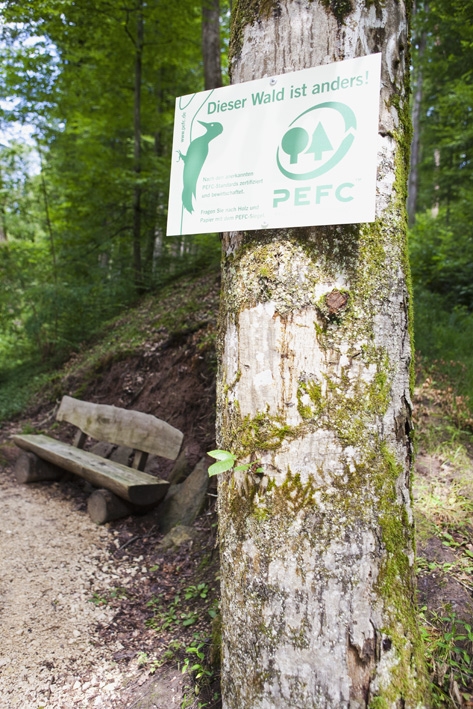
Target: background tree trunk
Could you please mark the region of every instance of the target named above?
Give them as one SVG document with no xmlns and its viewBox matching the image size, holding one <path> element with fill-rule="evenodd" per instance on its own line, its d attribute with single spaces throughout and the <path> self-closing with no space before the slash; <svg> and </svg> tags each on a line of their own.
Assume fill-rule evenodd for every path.
<svg viewBox="0 0 473 709">
<path fill-rule="evenodd" d="M 417 50 L 419 59 L 416 73 L 415 74 L 415 82 L 412 105 L 412 138 L 410 160 L 410 168 L 408 186 L 408 193 L 407 208 L 409 225 L 414 225 L 417 208 L 419 179 L 420 147 L 420 122 L 422 98 L 423 86 L 423 74 L 422 63 L 425 52 L 427 36 L 425 32 L 422 32 L 418 44 Z"/>
<path fill-rule="evenodd" d="M 203 0 L 202 7 L 202 48 L 204 75 L 204 84 L 205 90 L 215 89 L 222 86 L 221 56 L 220 37 L 220 9 L 219 0 Z"/>
<path fill-rule="evenodd" d="M 265 475 L 225 472 L 219 484 L 223 633 L 223 706 L 227 709 L 285 709 L 383 707 L 420 707 L 428 703 L 416 623 L 413 570 L 413 522 L 409 489 L 411 458 L 409 385 L 412 351 L 408 327 L 409 301 L 405 203 L 410 133 L 407 84 L 407 28 L 404 3 L 390 0 L 381 6 L 358 0 L 346 3 L 314 2 L 239 2 L 235 8 L 232 31 L 232 81 L 237 83 L 377 52 L 383 53 L 376 220 L 370 224 L 229 233 L 223 238 L 223 285 L 218 393 L 218 444 L 245 460 L 262 460 Z"/>
<path fill-rule="evenodd" d="M 142 11 L 143 5 L 140 0 L 137 8 L 136 27 L 134 81 L 134 167 L 135 183 L 133 193 L 133 265 L 135 286 L 138 292 L 143 292 L 143 278 L 141 252 L 141 216 L 142 202 L 141 171 L 142 165 L 141 152 L 141 103 L 142 75 L 142 58 L 144 43 L 144 23 Z"/>
</svg>

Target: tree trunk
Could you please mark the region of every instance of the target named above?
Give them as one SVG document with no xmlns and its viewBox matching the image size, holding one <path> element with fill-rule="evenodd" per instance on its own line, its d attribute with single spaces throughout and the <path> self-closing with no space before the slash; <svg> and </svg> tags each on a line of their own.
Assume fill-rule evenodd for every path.
<svg viewBox="0 0 473 709">
<path fill-rule="evenodd" d="M 222 86 L 221 58 L 220 41 L 220 11 L 219 0 L 203 0 L 202 9 L 202 47 L 205 90 L 215 89 Z"/>
<path fill-rule="evenodd" d="M 227 472 L 219 480 L 219 518 L 222 572 L 222 682 L 224 709 L 283 709 L 387 707 L 420 707 L 428 703 L 414 599 L 413 520 L 410 497 L 411 441 L 410 437 L 412 345 L 408 327 L 409 302 L 405 203 L 409 145 L 407 28 L 404 3 L 392 0 L 376 5 L 357 0 L 350 3 L 289 1 L 274 5 L 240 1 L 235 9 L 232 31 L 232 81 L 236 83 L 378 52 L 383 54 L 376 221 L 366 224 L 230 233 L 223 237 L 223 285 L 218 392 L 218 444 L 244 461 L 261 461 L 264 473 Z"/>
<path fill-rule="evenodd" d="M 141 97 L 142 75 L 142 57 L 144 42 L 144 25 L 141 0 L 140 0 L 137 12 L 136 27 L 134 91 L 134 167 L 135 181 L 133 199 L 133 255 L 134 277 L 135 286 L 138 292 L 142 292 L 144 287 L 143 280 L 141 252 L 141 201 L 142 197 L 141 178 Z"/>
<path fill-rule="evenodd" d="M 162 255 L 165 230 L 163 228 L 166 219 L 165 210 L 165 197 L 159 185 L 152 192 L 150 196 L 150 219 L 147 234 L 143 273 L 145 283 L 148 289 L 152 286 L 156 265 Z M 155 154 L 158 159 L 163 157 L 163 145 L 160 131 L 155 132 L 154 148 Z M 157 110 L 160 114 L 163 103 L 162 92 L 158 88 L 157 105 Z"/>
<path fill-rule="evenodd" d="M 408 187 L 408 197 L 407 206 L 409 225 L 414 225 L 417 208 L 419 177 L 420 143 L 420 118 L 423 87 L 423 74 L 422 63 L 425 52 L 426 44 L 426 34 L 424 31 L 419 39 L 418 54 L 418 65 L 415 80 L 415 88 L 413 97 L 412 116 L 412 139 L 410 161 L 410 167 Z"/>
</svg>

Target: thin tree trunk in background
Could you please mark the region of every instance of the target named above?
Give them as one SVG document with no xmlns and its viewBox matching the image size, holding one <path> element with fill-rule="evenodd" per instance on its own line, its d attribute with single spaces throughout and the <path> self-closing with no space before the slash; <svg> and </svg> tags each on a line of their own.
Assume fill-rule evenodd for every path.
<svg viewBox="0 0 473 709">
<path fill-rule="evenodd" d="M 407 206 L 409 225 L 414 225 L 417 206 L 419 176 L 418 172 L 420 153 L 420 116 L 422 97 L 423 84 L 422 59 L 426 45 L 426 36 L 424 32 L 420 38 L 418 50 L 417 74 L 415 80 L 415 89 L 413 98 L 412 117 L 412 139 L 410 161 L 410 168 L 408 188 L 408 197 Z"/>
<path fill-rule="evenodd" d="M 50 212 L 49 200 L 45 176 L 45 167 L 41 148 L 38 142 L 37 147 L 40 163 L 40 173 L 41 187 L 43 195 L 46 226 L 49 239 L 54 283 L 53 309 L 54 313 L 54 328 L 52 342 L 50 336 L 45 343 L 40 334 L 38 339 L 42 342 L 43 357 L 48 357 L 57 342 L 59 333 L 58 293 L 58 271 L 56 247 Z"/>
<path fill-rule="evenodd" d="M 0 244 L 6 244 L 8 241 L 8 236 L 6 224 L 5 211 L 5 209 L 2 205 L 1 212 L 0 237 Z"/>
<path fill-rule="evenodd" d="M 163 252 L 163 247 L 165 228 L 165 196 L 160 185 L 156 185 L 151 191 L 149 199 L 150 206 L 149 208 L 150 218 L 147 232 L 144 256 L 143 276 L 147 288 L 152 287 L 155 272 L 157 268 L 157 263 Z M 156 113 L 158 117 L 162 113 L 163 99 L 163 93 L 161 88 L 162 78 L 162 73 L 160 69 L 156 76 L 156 83 L 155 87 L 156 97 Z M 158 128 L 154 135 L 154 152 L 155 156 L 158 160 L 163 157 L 163 144 L 161 132 Z"/>
<path fill-rule="evenodd" d="M 433 218 L 437 218 L 439 211 L 439 195 L 440 187 L 438 182 L 438 178 L 441 156 L 440 150 L 438 148 L 434 148 L 434 178 L 435 182 L 434 187 L 434 202 L 431 208 L 431 214 Z"/>
<path fill-rule="evenodd" d="M 204 85 L 206 90 L 214 89 L 222 86 L 221 58 L 220 35 L 220 11 L 219 0 L 203 0 L 202 9 L 202 47 L 204 74 Z"/>
<path fill-rule="evenodd" d="M 144 24 L 142 10 L 142 3 L 140 2 L 137 12 L 135 50 L 135 70 L 134 93 L 134 166 L 135 182 L 133 200 L 133 263 L 135 287 L 140 291 L 143 289 L 143 280 L 141 250 L 141 210 L 142 190 L 140 182 L 141 172 L 141 99 L 142 77 L 142 56 L 144 40 Z"/>
<path fill-rule="evenodd" d="M 409 136 L 407 25 L 403 1 L 391 0 L 376 5 L 357 0 L 344 4 L 315 0 L 305 4 L 289 0 L 274 7 L 258 1 L 236 3 L 232 28 L 232 81 L 236 83 L 379 52 L 383 54 L 379 128 L 376 222 L 367 224 L 229 233 L 223 237 L 223 276 L 219 350 L 217 445 L 236 454 L 240 461 L 260 460 L 265 474 L 227 472 L 219 479 L 219 527 L 222 571 L 222 681 L 224 709 L 358 709 L 362 707 L 415 708 L 429 705 L 415 611 L 413 520 L 410 497 L 411 440 L 410 436 L 412 347 L 408 326 L 410 296 L 407 287 L 406 206 Z"/>
<path fill-rule="evenodd" d="M 5 203 L 3 203 L 0 208 L 1 217 L 0 220 L 0 245 L 8 243 L 8 235 L 6 219 L 6 214 Z M 3 192 L 5 188 L 4 184 L 2 179 L 0 177 L 0 188 Z"/>
<path fill-rule="evenodd" d="M 165 211 L 164 207 L 165 201 L 165 195 L 160 190 L 155 190 L 151 196 L 150 205 L 150 211 L 154 216 L 153 222 L 149 224 L 146 239 L 144 254 L 144 262 L 143 273 L 147 289 L 152 287 L 155 272 L 158 266 L 158 262 L 163 253 L 165 217 Z"/>
</svg>

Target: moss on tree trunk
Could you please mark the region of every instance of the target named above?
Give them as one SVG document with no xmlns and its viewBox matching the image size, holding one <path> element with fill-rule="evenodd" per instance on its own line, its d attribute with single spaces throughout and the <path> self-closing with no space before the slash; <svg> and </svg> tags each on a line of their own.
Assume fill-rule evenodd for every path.
<svg viewBox="0 0 473 709">
<path fill-rule="evenodd" d="M 403 4 L 389 0 L 382 6 L 353 0 L 342 15 L 327 2 L 265 4 L 239 3 L 234 13 L 232 73 L 234 83 L 380 51 L 383 55 L 376 222 L 367 224 L 224 234 L 218 413 L 218 445 L 237 454 L 242 461 L 261 460 L 265 474 L 226 473 L 218 483 L 222 572 L 223 653 L 222 674 L 225 709 L 285 709 L 429 706 L 415 613 L 413 567 L 413 526 L 410 496 L 410 378 L 412 351 L 410 332 L 405 200 L 409 137 L 406 78 L 407 28 Z"/>
</svg>

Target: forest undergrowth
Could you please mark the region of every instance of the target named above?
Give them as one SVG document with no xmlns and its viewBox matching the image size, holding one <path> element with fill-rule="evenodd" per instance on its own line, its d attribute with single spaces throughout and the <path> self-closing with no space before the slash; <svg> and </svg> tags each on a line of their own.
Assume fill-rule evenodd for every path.
<svg viewBox="0 0 473 709">
<path fill-rule="evenodd" d="M 464 370 L 464 365 L 453 361 L 427 362 L 419 357 L 417 361 L 417 384 L 414 402 L 417 450 L 413 490 L 417 540 L 417 563 L 419 614 L 433 696 L 433 707 L 448 707 L 452 709 L 473 706 L 473 491 L 473 416 L 466 397 L 458 393 L 455 382 Z"/>
</svg>

